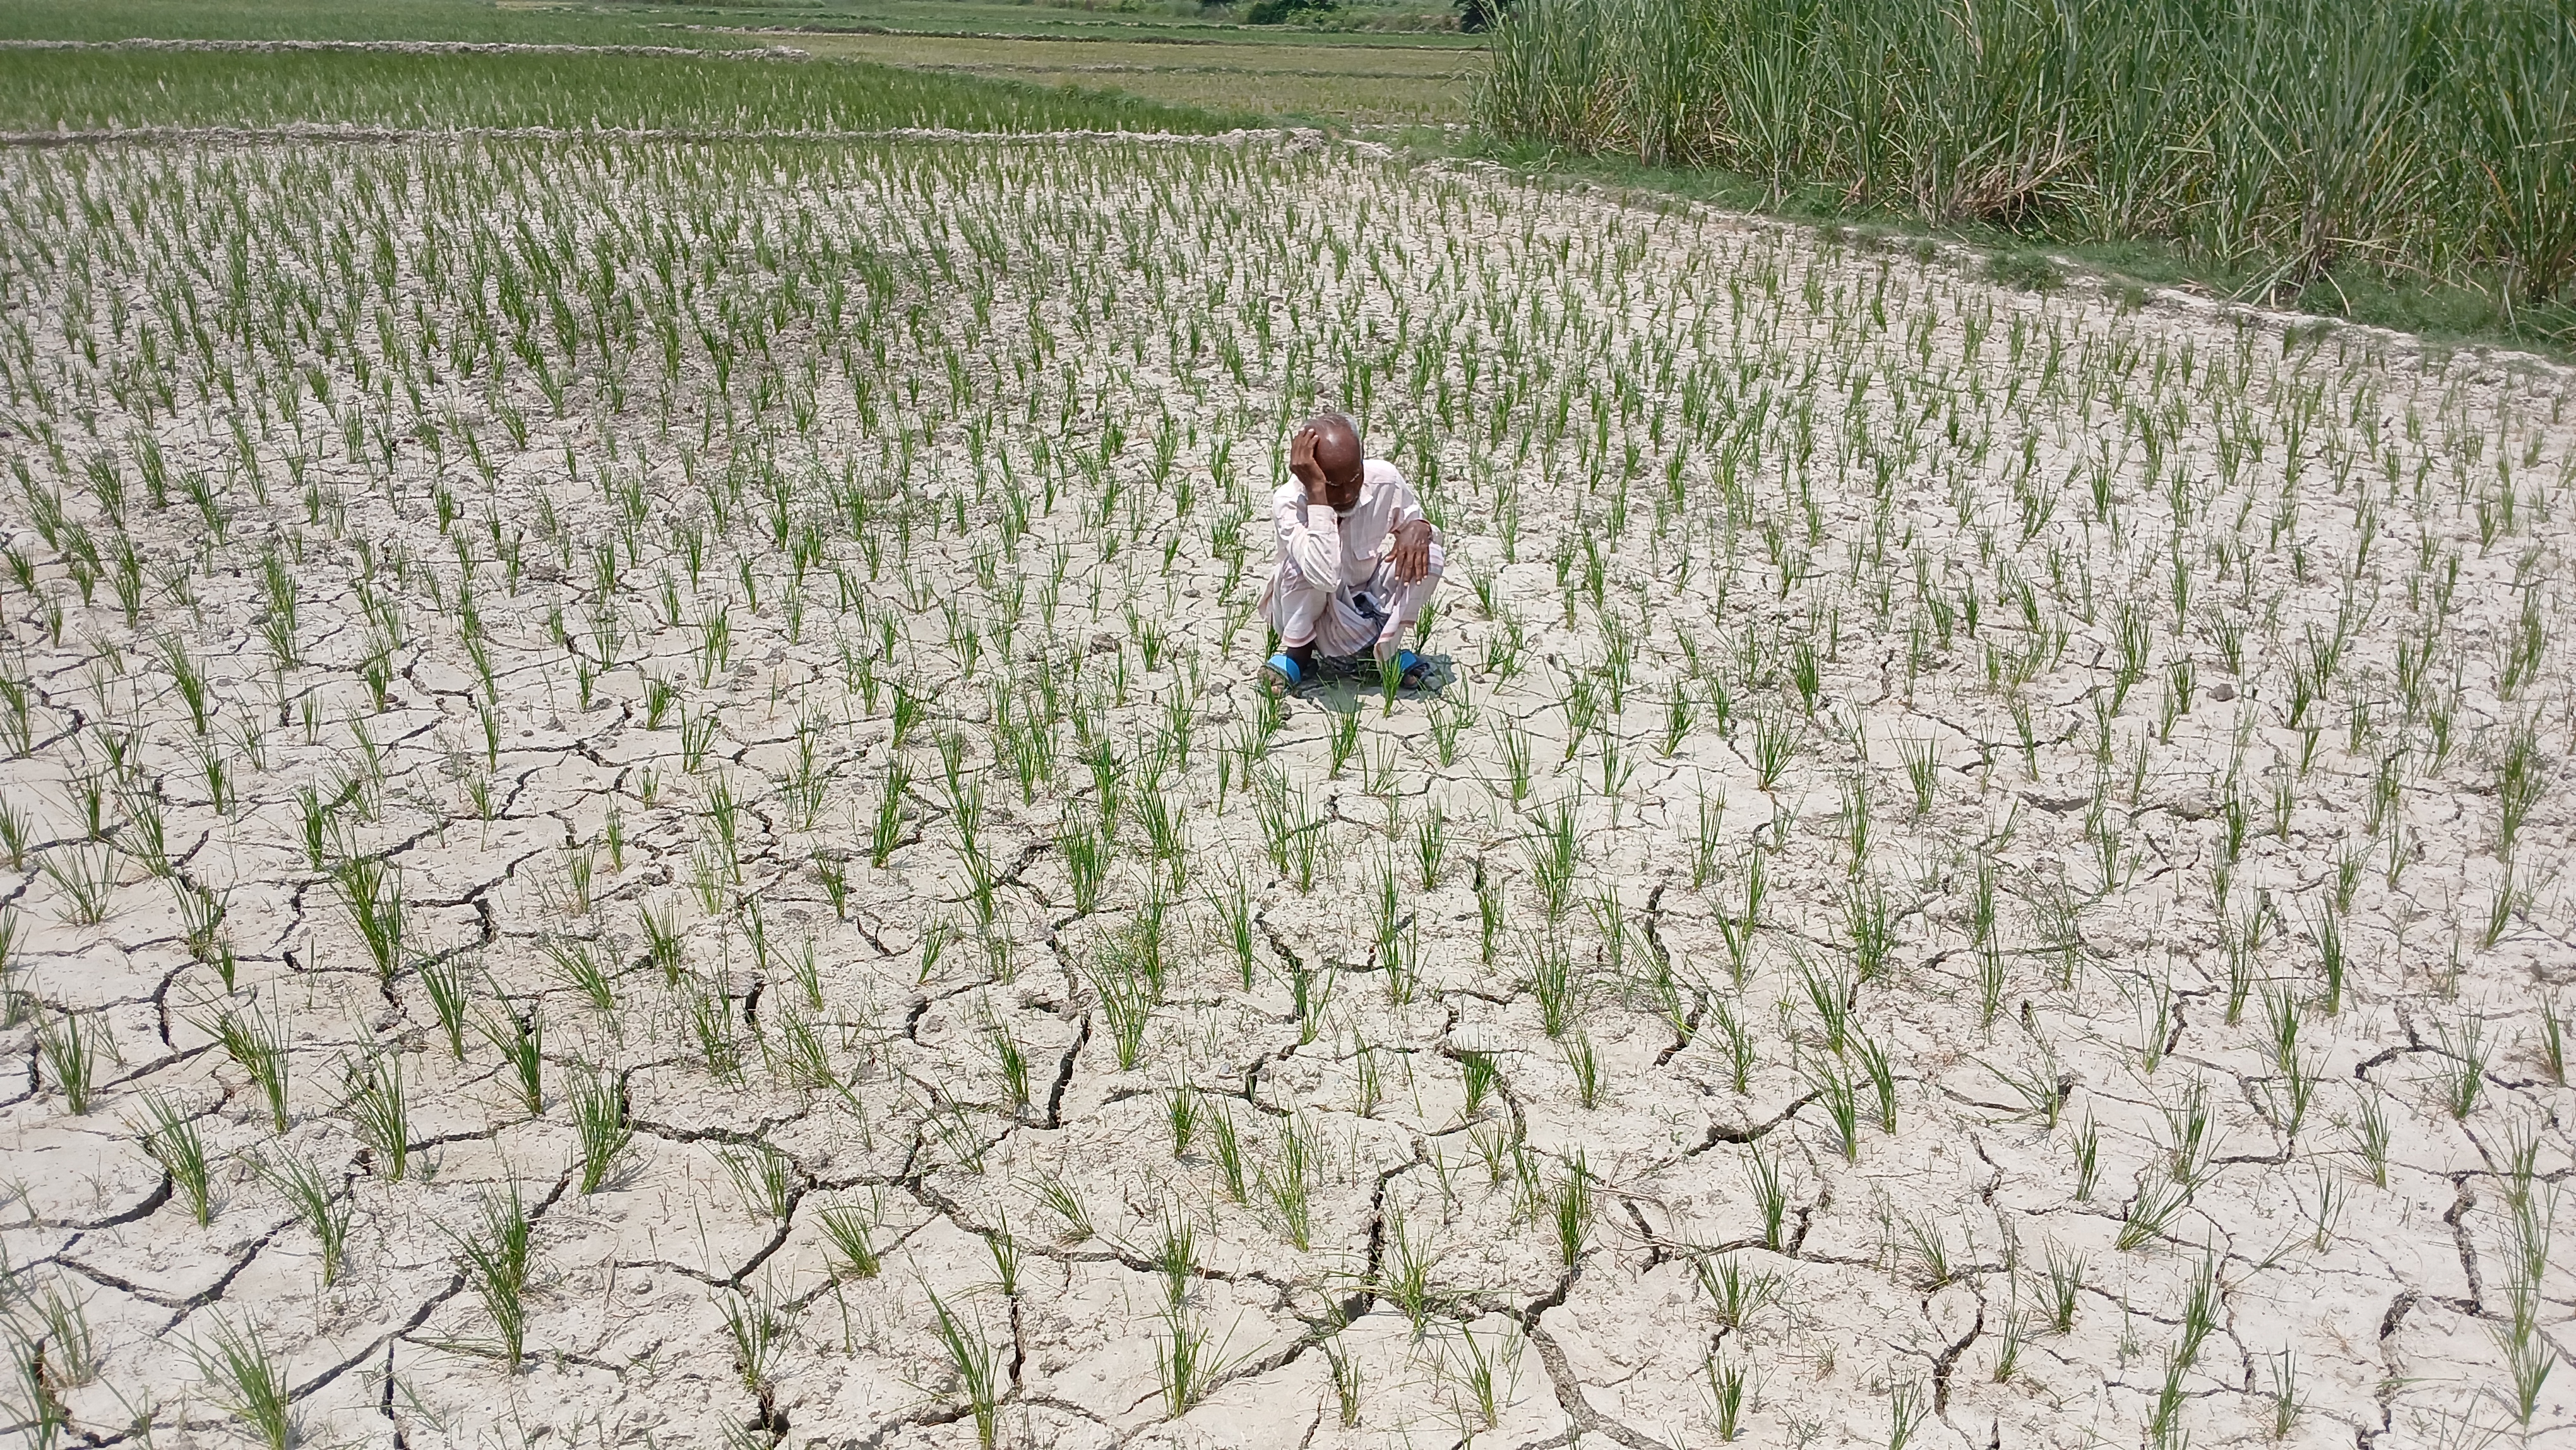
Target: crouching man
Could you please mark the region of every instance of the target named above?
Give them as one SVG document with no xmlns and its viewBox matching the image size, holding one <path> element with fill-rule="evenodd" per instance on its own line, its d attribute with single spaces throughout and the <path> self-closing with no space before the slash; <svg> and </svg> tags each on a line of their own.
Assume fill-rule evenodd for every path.
<svg viewBox="0 0 2576 1450">
<path fill-rule="evenodd" d="M 1419 683 L 1425 662 L 1400 643 L 1438 587 L 1443 564 L 1443 542 L 1400 472 L 1385 460 L 1364 457 L 1359 430 L 1348 416 L 1328 412 L 1302 425 L 1290 444 L 1291 482 L 1278 488 L 1271 502 L 1278 550 L 1274 571 L 1259 603 L 1260 616 L 1277 631 L 1282 648 L 1263 665 L 1263 682 L 1276 694 L 1315 678 L 1321 660 L 1369 656 L 1382 677 L 1391 672 L 1405 686 Z"/>
</svg>

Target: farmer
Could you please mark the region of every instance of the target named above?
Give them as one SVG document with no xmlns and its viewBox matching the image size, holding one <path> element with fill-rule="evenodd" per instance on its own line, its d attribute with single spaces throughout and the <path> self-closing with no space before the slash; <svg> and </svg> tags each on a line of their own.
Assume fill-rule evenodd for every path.
<svg viewBox="0 0 2576 1450">
<path fill-rule="evenodd" d="M 1437 588 L 1444 560 L 1440 533 L 1425 517 L 1419 499 L 1392 463 L 1364 456 L 1358 427 L 1343 413 L 1323 413 L 1304 424 L 1292 438 L 1288 463 L 1295 480 L 1280 487 L 1272 498 L 1278 560 L 1257 607 L 1279 636 L 1280 648 L 1262 667 L 1265 685 L 1279 695 L 1316 676 L 1321 657 L 1343 659 L 1369 654 L 1382 678 L 1390 671 L 1402 685 L 1419 684 L 1425 662 L 1399 643 Z"/>
</svg>

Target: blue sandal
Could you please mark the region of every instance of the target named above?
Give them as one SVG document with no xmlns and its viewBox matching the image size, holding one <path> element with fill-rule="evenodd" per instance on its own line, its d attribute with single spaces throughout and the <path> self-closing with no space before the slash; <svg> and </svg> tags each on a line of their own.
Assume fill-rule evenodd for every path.
<svg viewBox="0 0 2576 1450">
<path fill-rule="evenodd" d="M 1263 670 L 1277 682 L 1276 692 L 1282 694 L 1295 689 L 1303 682 L 1303 672 L 1293 657 L 1283 651 L 1273 655 L 1264 663 Z"/>
<path fill-rule="evenodd" d="M 1412 649 L 1399 649 L 1390 663 L 1399 687 L 1419 687 L 1427 670 L 1427 662 Z"/>
</svg>

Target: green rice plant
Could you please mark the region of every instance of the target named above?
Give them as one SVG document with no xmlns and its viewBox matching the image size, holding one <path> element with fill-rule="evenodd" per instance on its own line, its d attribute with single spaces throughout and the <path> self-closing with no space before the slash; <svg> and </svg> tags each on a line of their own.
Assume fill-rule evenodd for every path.
<svg viewBox="0 0 2576 1450">
<path fill-rule="evenodd" d="M 2535 729 L 2529 721 L 2513 724 L 2496 768 L 2494 787 L 2500 810 L 2498 855 L 2510 859 L 2521 828 L 2531 810 L 2546 792 L 2547 768 L 2539 757 Z"/>
<path fill-rule="evenodd" d="M 217 1316 L 207 1342 L 190 1342 L 186 1348 L 200 1375 L 207 1381 L 211 1399 L 228 1414 L 244 1423 L 268 1450 L 285 1450 L 297 1440 L 293 1390 L 286 1381 L 284 1364 L 270 1350 L 256 1327 L 241 1328 Z"/>
<path fill-rule="evenodd" d="M 2038 1051 L 2038 1060 L 2027 1068 L 2008 1072 L 1989 1063 L 1981 1065 L 2020 1098 L 2028 1115 L 2039 1118 L 2046 1128 L 2054 1130 L 2061 1116 L 2068 1096 L 2068 1083 L 2052 1045 L 2034 1035 L 2033 1041 Z"/>
<path fill-rule="evenodd" d="M 1570 1269 L 1576 1265 L 1589 1245 L 1595 1213 L 1593 1180 L 1579 1148 L 1548 1199 L 1548 1209 L 1561 1264 Z"/>
<path fill-rule="evenodd" d="M 23 869 L 34 837 L 34 822 L 26 813 L 10 802 L 0 802 L 0 859 L 4 859 L 11 870 Z"/>
<path fill-rule="evenodd" d="M 1762 1221 L 1764 1246 L 1774 1252 L 1784 1252 L 1788 1246 L 1785 1234 L 1787 1192 L 1780 1161 L 1757 1142 L 1747 1157 L 1758 1211 Z"/>
<path fill-rule="evenodd" d="M 2142 1175 L 2116 1238 L 2116 1246 L 2123 1252 L 2135 1250 L 2166 1235 L 2191 1197 L 2191 1184 L 2166 1175 L 2149 1172 Z"/>
<path fill-rule="evenodd" d="M 102 844 L 91 847 L 58 846 L 47 852 L 39 868 L 61 895 L 60 916 L 67 924 L 83 926 L 101 925 L 112 912 L 114 894 L 121 881 L 117 853 L 109 846 Z"/>
<path fill-rule="evenodd" d="M 282 1154 L 276 1158 L 256 1157 L 250 1161 L 261 1179 L 284 1198 L 300 1223 L 314 1235 L 322 1256 L 321 1281 L 326 1288 L 335 1282 L 346 1261 L 346 1242 L 355 1204 L 351 1198 L 338 1195 L 319 1169 L 306 1159 Z"/>
<path fill-rule="evenodd" d="M 2052 1242 L 2045 1252 L 2045 1268 L 2047 1279 L 2045 1306 L 2051 1328 L 2061 1335 L 2070 1333 L 2079 1308 L 2088 1261 L 2078 1252 L 2061 1250 Z"/>
<path fill-rule="evenodd" d="M 591 943 L 544 936 L 538 942 L 539 951 L 571 987 L 578 992 L 600 1013 L 613 1013 L 617 1005 L 614 986 L 605 968 L 593 951 Z"/>
<path fill-rule="evenodd" d="M 1092 974 L 1092 985 L 1102 1013 L 1107 1022 L 1119 1071 L 1133 1071 L 1141 1057 L 1144 1039 L 1155 1003 L 1150 987 L 1141 974 L 1115 962 L 1096 966 Z"/>
<path fill-rule="evenodd" d="M 969 1326 L 934 1291 L 927 1294 L 935 1316 L 934 1331 L 958 1377 L 958 1388 L 974 1420 L 981 1450 L 993 1450 L 999 1426 L 999 1399 L 1003 1366 L 979 1325 Z"/>
<path fill-rule="evenodd" d="M 1550 924 L 1564 920 L 1572 906 L 1574 881 L 1580 862 L 1581 848 L 1572 804 L 1560 800 L 1552 810 L 1541 813 L 1532 831 L 1522 837 L 1524 856 L 1541 901 L 1543 913 Z"/>
<path fill-rule="evenodd" d="M 523 1363 L 528 1319 L 526 1296 L 534 1275 L 533 1222 L 514 1177 L 501 1189 L 485 1191 L 479 1198 L 480 1231 L 468 1233 L 449 1228 L 443 1229 L 457 1250 L 464 1279 L 482 1303 L 496 1335 L 497 1348 L 507 1371 L 514 1375 Z"/>
<path fill-rule="evenodd" d="M 1504 924 L 1507 905 L 1503 885 L 1499 879 L 1488 874 L 1480 862 L 1474 886 L 1478 909 L 1480 937 L 1480 962 L 1488 967 L 1494 964 Z"/>
<path fill-rule="evenodd" d="M 578 1136 L 578 1187 L 587 1196 L 612 1183 L 631 1149 L 634 1133 L 622 1078 L 581 1063 L 566 1077 L 566 1097 Z"/>
<path fill-rule="evenodd" d="M 1549 1038 L 1561 1038 L 1577 1016 L 1585 983 L 1562 933 L 1552 929 L 1534 936 L 1528 947 L 1528 965 L 1524 982 L 1534 997 L 1543 1030 Z"/>
<path fill-rule="evenodd" d="M 145 1152 L 161 1166 L 197 1224 L 205 1227 L 210 1221 L 212 1209 L 212 1180 L 207 1148 L 193 1119 L 162 1093 L 147 1093 L 143 1104 L 146 1121 L 138 1134 Z"/>
<path fill-rule="evenodd" d="M 1424 1335 L 1436 1300 L 1430 1279 L 1439 1259 L 1427 1236 L 1418 1237 L 1408 1232 L 1402 1211 L 1390 1205 L 1385 1215 L 1384 1248 L 1381 1267 L 1369 1286 L 1371 1293 L 1403 1313 L 1417 1341 Z"/>
<path fill-rule="evenodd" d="M 1157 1373 L 1167 1418 L 1175 1420 L 1205 1399 L 1226 1368 L 1221 1346 L 1213 1344 L 1208 1331 L 1182 1305 L 1172 1304 L 1164 1312 L 1165 1333 L 1156 1340 Z"/>
<path fill-rule="evenodd" d="M 1829 972 L 1800 956 L 1793 960 L 1807 1001 L 1814 1009 L 1823 1029 L 1823 1045 L 1826 1051 L 1839 1057 L 1846 1049 L 1850 1034 L 1849 1020 L 1857 988 L 1838 968 Z"/>
<path fill-rule="evenodd" d="M 1065 859 L 1071 884 L 1074 908 L 1078 915 L 1089 915 L 1097 908 L 1100 889 L 1114 854 L 1114 848 L 1103 831 L 1091 822 L 1075 822 L 1060 830 L 1057 843 Z"/>
<path fill-rule="evenodd" d="M 350 1095 L 346 1106 L 352 1125 L 363 1144 L 375 1155 L 387 1179 L 397 1183 L 405 1177 L 411 1145 L 406 1095 L 400 1058 L 390 1053 L 370 1052 L 347 1070 L 346 1085 Z"/>
<path fill-rule="evenodd" d="M 1725 798 L 1723 792 L 1712 802 L 1702 787 L 1697 797 L 1691 873 L 1691 890 L 1700 891 L 1715 874 L 1716 854 L 1721 841 Z"/>
<path fill-rule="evenodd" d="M 794 1332 L 795 1310 L 766 1282 L 757 1292 L 738 1285 L 719 1297 L 719 1307 L 735 1350 L 735 1367 L 741 1383 L 749 1393 L 765 1399 L 774 1389 L 772 1370 L 777 1353 Z"/>
<path fill-rule="evenodd" d="M 1919 819 L 1930 814 L 1936 800 L 1938 784 L 1937 741 L 1927 738 L 1920 740 L 1905 739 L 1899 742 L 1900 755 L 1912 795 L 1915 817 Z"/>
<path fill-rule="evenodd" d="M 638 906 L 638 921 L 644 937 L 646 964 L 660 971 L 666 986 L 675 986 L 679 984 L 683 955 L 676 919 L 669 907 L 653 910 Z"/>
<path fill-rule="evenodd" d="M 274 1131 L 283 1133 L 287 1125 L 286 1092 L 288 1072 L 289 1038 L 285 1022 L 274 1022 L 254 1003 L 240 1009 L 224 1009 L 211 1022 L 192 1020 L 192 1025 L 217 1041 L 234 1063 L 248 1073 L 268 1105 Z"/>
<path fill-rule="evenodd" d="M 511 1071 L 523 1105 L 529 1114 L 536 1117 L 545 1111 L 542 1081 L 544 1022 L 541 1010 L 533 1003 L 524 1017 L 510 1010 L 505 1002 L 497 1014 L 478 1016 L 476 1028 L 499 1053 Z"/>
<path fill-rule="evenodd" d="M 2099 1179 L 2100 1159 L 2100 1133 L 2097 1125 L 2089 1113 L 2072 1133 L 2070 1141 L 2076 1172 L 2075 1196 L 2079 1202 L 2089 1202 Z"/>
<path fill-rule="evenodd" d="M 882 1266 L 881 1253 L 873 1242 L 875 1215 L 854 1205 L 836 1205 L 821 1212 L 818 1216 L 834 1266 L 835 1277 L 865 1280 L 876 1277 Z"/>
<path fill-rule="evenodd" d="M 2566 1018 L 2561 1015 L 2557 1000 L 2552 997 L 2542 1000 L 2539 1025 L 2536 1030 L 2536 1044 L 2540 1061 L 2552 1082 L 2563 1087 L 2567 1085 Z M 6 922 L 0 922 L 0 962 L 6 959 Z"/>
<path fill-rule="evenodd" d="M 2305 1406 L 2305 1398 L 2301 1389 L 2294 1352 L 2285 1349 L 2270 1359 L 2272 1387 L 2268 1395 L 2270 1436 L 2276 1443 L 2286 1438 L 2295 1426 Z"/>
<path fill-rule="evenodd" d="M 1888 1442 L 1889 1450 L 1904 1450 L 1916 1431 L 1933 1412 L 1933 1408 L 1919 1381 L 1909 1379 L 1897 1381 L 1890 1388 L 1890 1430 Z"/>
<path fill-rule="evenodd" d="M 1741 1435 L 1744 1405 L 1751 1376 L 1751 1368 L 1740 1359 L 1712 1351 L 1706 1361 L 1705 1369 L 1715 1414 L 1715 1427 L 1719 1440 L 1731 1443 Z"/>
<path fill-rule="evenodd" d="M 1283 775 L 1267 771 L 1256 782 L 1256 814 L 1272 864 L 1301 894 L 1311 893 L 1323 859 L 1325 818 L 1316 815 L 1305 792 L 1289 787 Z"/>
<path fill-rule="evenodd" d="M 1311 1179 L 1315 1166 L 1315 1151 L 1298 1122 L 1292 1118 L 1280 1125 L 1274 1166 L 1260 1171 L 1260 1184 L 1267 1202 L 1277 1218 L 1286 1239 L 1301 1253 L 1312 1249 Z"/>
<path fill-rule="evenodd" d="M 1238 1203 L 1247 1201 L 1250 1185 L 1250 1173 L 1238 1131 L 1230 1114 L 1221 1108 L 1212 1113 L 1209 1126 L 1211 1141 L 1219 1171 L 1219 1181 L 1229 1198 Z"/>
<path fill-rule="evenodd" d="M 1900 1219 L 1907 1240 L 1899 1249 L 1901 1256 L 1911 1259 L 1917 1270 L 1919 1286 L 1936 1289 L 1950 1282 L 1955 1276 L 1945 1235 L 1936 1218 L 1928 1215 L 1921 1219 L 1905 1218 Z"/>
<path fill-rule="evenodd" d="M 882 872 L 898 847 L 904 846 L 904 792 L 912 788 L 912 773 L 901 755 L 889 755 L 886 759 L 886 782 L 876 798 L 876 814 L 871 815 L 871 827 L 868 831 L 868 864 Z"/>
<path fill-rule="evenodd" d="M 1498 727 L 1497 738 L 1510 801 L 1516 810 L 1530 795 L 1533 781 L 1533 766 L 1531 740 L 1527 733 L 1516 725 L 1507 722 Z"/>
<path fill-rule="evenodd" d="M 1344 1429 L 1356 1428 L 1360 1422 L 1363 1382 L 1362 1367 L 1356 1359 L 1343 1353 L 1338 1347 L 1328 1342 L 1326 1348 L 1328 1366 L 1335 1392 L 1339 1423 Z"/>
<path fill-rule="evenodd" d="M 1218 914 L 1225 942 L 1236 963 L 1240 984 L 1244 991 L 1250 991 L 1253 985 L 1257 963 L 1254 933 L 1254 913 L 1248 889 L 1238 875 L 1229 890 L 1210 899 Z"/>
<path fill-rule="evenodd" d="M 1445 812 L 1436 800 L 1422 819 L 1417 822 L 1414 835 L 1414 855 L 1420 889 L 1427 892 L 1437 888 L 1448 849 L 1448 838 Z"/>
<path fill-rule="evenodd" d="M 1588 1110 L 1599 1106 L 1606 1092 L 1603 1066 L 1598 1053 L 1587 1034 L 1577 1031 L 1572 1038 L 1561 1045 L 1575 1086 L 1578 1105 Z"/>
<path fill-rule="evenodd" d="M 1333 714 L 1327 728 L 1328 759 L 1328 778 L 1339 778 L 1349 761 L 1357 751 L 1360 720 L 1356 712 Z"/>
<path fill-rule="evenodd" d="M 1756 1063 L 1756 1048 L 1750 1027 L 1728 1003 L 1718 1000 L 1712 1008 L 1721 1037 L 1726 1045 L 1730 1084 L 1739 1096 L 1748 1094 L 1751 1075 Z"/>
<path fill-rule="evenodd" d="M 2147 1444 L 2157 1450 L 2182 1450 L 2183 1438 L 2179 1418 L 2181 1408 L 2185 1401 L 2184 1378 L 2188 1365 L 2177 1355 L 2168 1350 L 2163 1375 L 2157 1393 L 2150 1403 L 2145 1430 Z"/>
<path fill-rule="evenodd" d="M 748 1209 L 755 1215 L 784 1223 L 790 1216 L 803 1188 L 795 1160 L 764 1142 L 754 1140 L 748 1143 L 725 1145 L 719 1152 L 719 1160 Z"/>
<path fill-rule="evenodd" d="M 2465 1120 L 2474 1109 L 2481 1094 L 2488 1055 L 2484 1020 L 2472 1012 L 2455 1024 L 2439 1024 L 2435 1030 L 2441 1056 L 2436 1065 L 2437 1082 L 2442 1103 L 2455 1119 Z"/>
<path fill-rule="evenodd" d="M 92 1017 L 67 1012 L 37 1023 L 37 1052 L 44 1076 L 63 1097 L 68 1110 L 76 1116 L 87 1115 L 92 1103 L 101 1056 L 110 1048 L 106 1029 Z"/>
<path fill-rule="evenodd" d="M 1736 1254 L 1697 1257 L 1692 1264 L 1699 1287 L 1710 1299 L 1720 1324 L 1730 1331 L 1742 1331 L 1765 1306 L 1785 1303 L 1787 1285 L 1777 1272 L 1748 1270 Z"/>
<path fill-rule="evenodd" d="M 1800 743 L 1800 732 L 1797 723 L 1784 712 L 1762 709 L 1754 712 L 1752 717 L 1753 751 L 1750 761 L 1759 788 L 1767 792 L 1774 789 L 1795 757 Z"/>
<path fill-rule="evenodd" d="M 356 857 L 343 862 L 333 873 L 333 880 L 381 977 L 388 981 L 401 966 L 408 924 L 400 872 L 380 857 Z"/>
<path fill-rule="evenodd" d="M 2196 1265 L 2183 1308 L 2181 1337 L 2176 1354 L 2177 1362 L 2186 1367 L 2197 1363 L 2203 1347 L 2216 1328 L 2219 1308 L 2219 1286 L 2217 1278 L 2217 1255 L 2206 1251 Z"/>
<path fill-rule="evenodd" d="M 1878 1123 L 1882 1131 L 1892 1135 L 1896 1130 L 1896 1102 L 1892 1063 L 1885 1048 L 1865 1034 L 1856 1034 L 1854 1055 L 1858 1058 L 1874 1089 Z"/>
<path fill-rule="evenodd" d="M 2028 1323 L 2025 1313 L 2017 1307 L 2004 1311 L 1996 1338 L 1996 1351 L 1992 1366 L 1991 1379 L 1998 1384 L 2009 1384 L 2019 1371 L 2019 1356 L 2028 1338 Z"/>
</svg>

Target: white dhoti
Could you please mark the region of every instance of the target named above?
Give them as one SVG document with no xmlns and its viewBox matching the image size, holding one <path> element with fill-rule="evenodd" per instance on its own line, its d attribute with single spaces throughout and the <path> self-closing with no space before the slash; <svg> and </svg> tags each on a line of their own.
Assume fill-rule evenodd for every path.
<svg viewBox="0 0 2576 1450">
<path fill-rule="evenodd" d="M 1382 663 L 1393 657 L 1406 630 L 1416 623 L 1439 585 L 1444 561 L 1443 546 L 1436 540 L 1429 545 L 1427 573 L 1411 583 L 1400 582 L 1393 561 L 1380 559 L 1369 577 L 1331 590 L 1310 583 L 1303 570 L 1283 551 L 1259 603 L 1260 616 L 1278 631 L 1283 646 L 1294 649 L 1312 643 L 1322 656 L 1339 658 L 1371 653 Z"/>
</svg>

